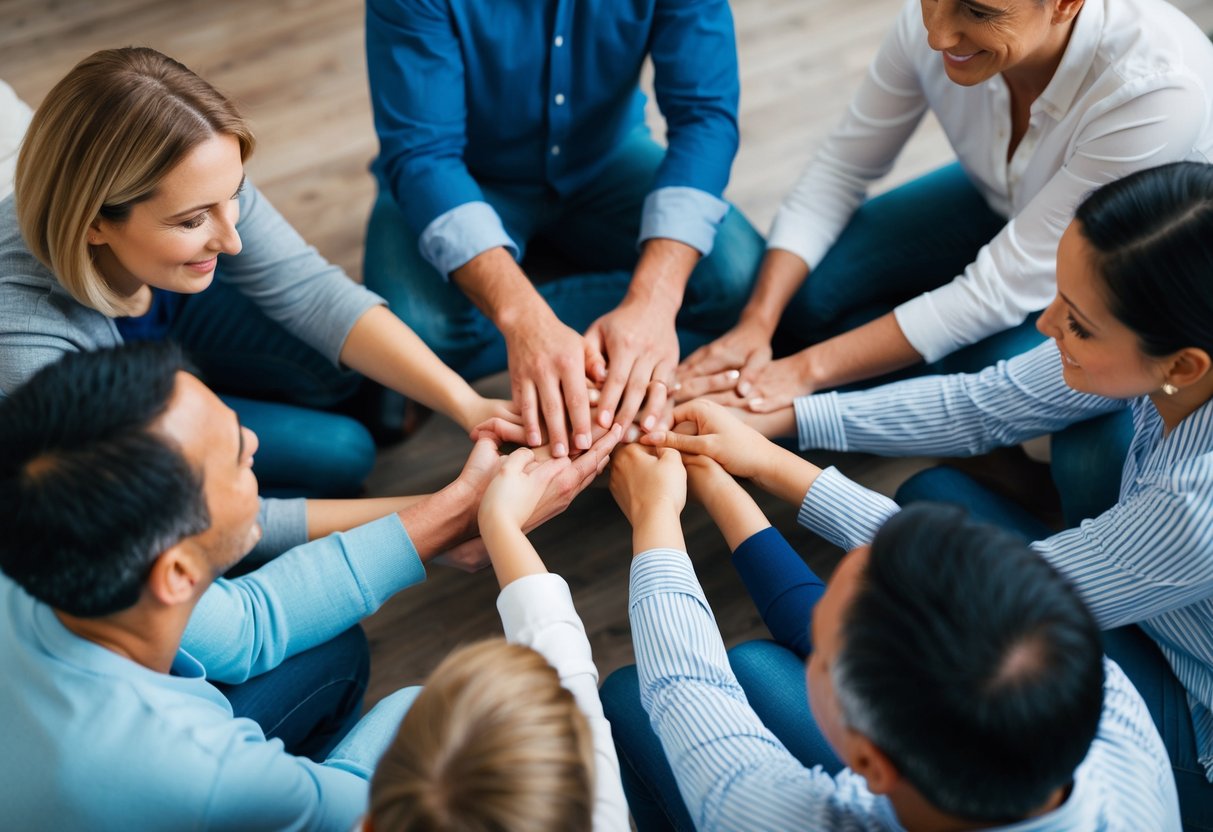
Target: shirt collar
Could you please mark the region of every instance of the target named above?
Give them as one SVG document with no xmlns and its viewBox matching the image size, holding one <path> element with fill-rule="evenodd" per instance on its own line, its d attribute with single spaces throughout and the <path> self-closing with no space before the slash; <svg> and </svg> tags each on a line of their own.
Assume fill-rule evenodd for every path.
<svg viewBox="0 0 1213 832">
<path fill-rule="evenodd" d="M 1103 0 L 1087 0 L 1078 14 L 1065 51 L 1052 79 L 1033 106 L 1033 110 L 1039 108 L 1055 120 L 1060 120 L 1070 109 L 1081 85 L 1085 81 L 1094 62 L 1102 37 L 1105 16 Z"/>
</svg>

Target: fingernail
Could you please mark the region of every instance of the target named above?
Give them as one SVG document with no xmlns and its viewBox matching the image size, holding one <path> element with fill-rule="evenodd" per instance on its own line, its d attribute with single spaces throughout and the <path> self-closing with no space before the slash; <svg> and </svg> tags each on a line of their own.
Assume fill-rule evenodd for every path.
<svg viewBox="0 0 1213 832">
<path fill-rule="evenodd" d="M 602 410 L 599 413 L 598 420 L 601 427 L 606 428 L 611 425 L 612 413 L 608 410 Z"/>
<path fill-rule="evenodd" d="M 590 388 L 588 391 L 588 399 L 591 404 L 597 404 L 601 397 L 600 391 L 595 388 Z"/>
<path fill-rule="evenodd" d="M 737 391 L 739 395 L 744 397 L 749 395 L 752 390 L 752 386 L 750 382 L 746 381 L 740 383 L 737 388 Z"/>
<path fill-rule="evenodd" d="M 574 439 L 574 444 L 577 449 L 584 450 L 590 448 L 591 444 L 591 440 L 589 434 L 577 433 Z"/>
<path fill-rule="evenodd" d="M 541 436 L 539 432 L 536 431 L 528 433 L 527 439 L 528 444 L 532 446 L 537 446 L 541 444 Z"/>
<path fill-rule="evenodd" d="M 656 422 L 656 417 L 653 415 L 649 415 L 643 422 L 642 427 L 646 432 L 651 431 L 654 426 Z"/>
<path fill-rule="evenodd" d="M 764 401 L 761 397 L 751 398 L 747 403 L 751 409 L 758 407 L 762 405 Z"/>
<path fill-rule="evenodd" d="M 622 426 L 618 424 L 611 425 L 611 432 L 617 435 L 621 435 L 623 430 Z"/>
<path fill-rule="evenodd" d="M 562 457 L 566 456 L 567 450 L 563 443 L 555 443 L 553 447 L 553 457 Z"/>
<path fill-rule="evenodd" d="M 675 393 L 681 390 L 682 386 L 681 382 L 676 382 L 670 389 L 670 393 Z"/>
<path fill-rule="evenodd" d="M 740 372 L 736 369 L 727 371 L 726 376 L 727 380 L 737 380 L 740 376 Z"/>
<path fill-rule="evenodd" d="M 640 431 L 635 424 L 628 426 L 625 435 L 625 441 L 630 442 L 634 442 L 640 437 Z"/>
</svg>

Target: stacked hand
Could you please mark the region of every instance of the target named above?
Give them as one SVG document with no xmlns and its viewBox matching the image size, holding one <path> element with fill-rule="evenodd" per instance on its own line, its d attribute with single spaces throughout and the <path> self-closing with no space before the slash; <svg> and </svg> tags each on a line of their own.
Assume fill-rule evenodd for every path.
<svg viewBox="0 0 1213 832">
<path fill-rule="evenodd" d="M 680 403 L 705 395 L 733 392 L 742 397 L 748 396 L 760 371 L 772 361 L 771 334 L 767 329 L 743 321 L 719 338 L 695 351 L 677 367 L 678 388 L 675 399 Z"/>
</svg>

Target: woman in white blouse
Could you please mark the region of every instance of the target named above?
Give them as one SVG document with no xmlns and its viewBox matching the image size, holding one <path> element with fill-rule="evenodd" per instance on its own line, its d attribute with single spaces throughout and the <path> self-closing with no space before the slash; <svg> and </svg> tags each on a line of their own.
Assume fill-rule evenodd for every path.
<svg viewBox="0 0 1213 832">
<path fill-rule="evenodd" d="M 681 399 L 716 392 L 719 400 L 763 413 L 787 406 L 794 397 L 883 375 L 915 365 L 928 371 L 972 371 L 1024 351 L 1040 341 L 1029 319 L 1053 298 L 1056 244 L 1085 193 L 1134 171 L 1176 160 L 1208 158 L 1213 143 L 1209 82 L 1213 77 L 1213 46 L 1191 21 L 1164 0 L 907 0 L 840 125 L 835 129 L 778 211 L 755 290 L 735 329 L 690 356 L 680 368 Z M 886 173 L 928 109 L 939 119 L 959 161 L 865 203 L 868 186 Z M 771 361 L 777 324 L 776 350 L 792 353 Z"/>
</svg>

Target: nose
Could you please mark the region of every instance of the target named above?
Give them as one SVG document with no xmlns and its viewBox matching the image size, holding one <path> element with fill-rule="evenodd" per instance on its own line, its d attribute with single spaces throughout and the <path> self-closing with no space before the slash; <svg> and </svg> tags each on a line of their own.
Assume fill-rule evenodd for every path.
<svg viewBox="0 0 1213 832">
<path fill-rule="evenodd" d="M 242 249 L 242 242 L 236 227 L 239 215 L 239 209 L 237 200 L 232 200 L 226 210 L 220 212 L 221 217 L 215 225 L 215 232 L 211 245 L 214 250 L 229 255 L 239 254 Z"/>
<path fill-rule="evenodd" d="M 923 0 L 923 14 L 924 24 L 927 30 L 927 38 L 930 48 L 939 52 L 951 50 L 959 43 L 959 34 L 953 23 L 953 16 L 948 3 L 943 0 Z"/>
<path fill-rule="evenodd" d="M 1060 324 L 1061 302 L 1059 297 L 1055 297 L 1038 318 L 1036 324 L 1037 330 L 1048 338 L 1060 339 L 1062 333 Z"/>
</svg>

